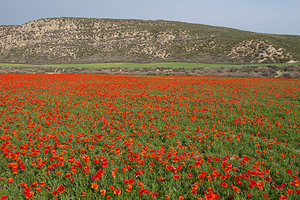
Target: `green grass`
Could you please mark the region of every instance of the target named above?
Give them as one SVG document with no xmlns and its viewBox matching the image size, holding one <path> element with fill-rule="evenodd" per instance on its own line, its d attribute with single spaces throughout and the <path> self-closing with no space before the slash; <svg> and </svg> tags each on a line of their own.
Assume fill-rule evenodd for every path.
<svg viewBox="0 0 300 200">
<path fill-rule="evenodd" d="M 298 65 L 300 65 L 300 63 L 299 62 L 295 63 L 281 63 L 259 64 L 245 64 L 241 65 L 227 64 L 218 64 L 198 63 L 176 62 L 166 62 L 162 63 L 100 63 L 78 64 L 60 64 L 40 65 L 22 64 L 0 63 L 0 66 L 7 67 L 17 67 L 15 66 L 28 67 L 40 66 L 47 67 L 74 67 L 95 68 L 111 68 L 115 67 L 126 68 L 135 68 L 152 67 L 152 68 L 156 67 L 177 68 L 186 68 L 207 67 L 233 67 L 254 66 L 266 66 L 270 65 L 277 66 Z"/>
</svg>

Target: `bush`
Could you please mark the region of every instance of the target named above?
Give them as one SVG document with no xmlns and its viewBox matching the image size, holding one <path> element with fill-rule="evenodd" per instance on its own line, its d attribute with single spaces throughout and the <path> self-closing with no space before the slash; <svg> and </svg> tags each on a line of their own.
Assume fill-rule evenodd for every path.
<svg viewBox="0 0 300 200">
<path fill-rule="evenodd" d="M 290 77 L 296 79 L 300 79 L 300 73 L 298 72 L 292 71 L 294 72 L 290 72 Z"/>
<path fill-rule="evenodd" d="M 258 67 L 257 70 L 261 75 L 265 77 L 269 77 L 270 76 L 270 72 L 268 67 Z"/>
</svg>

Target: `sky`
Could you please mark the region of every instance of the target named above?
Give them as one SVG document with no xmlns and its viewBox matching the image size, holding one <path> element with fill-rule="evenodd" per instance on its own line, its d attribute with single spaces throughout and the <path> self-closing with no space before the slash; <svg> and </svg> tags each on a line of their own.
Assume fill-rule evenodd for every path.
<svg viewBox="0 0 300 200">
<path fill-rule="evenodd" d="M 127 19 L 162 20 L 168 20 L 210 25 L 228 27 L 243 30 L 264 33 L 300 35 L 300 0 L 0 0 L 0 25 L 21 25 L 27 22 L 44 18 L 61 17 L 76 17 L 99 18 Z"/>
</svg>

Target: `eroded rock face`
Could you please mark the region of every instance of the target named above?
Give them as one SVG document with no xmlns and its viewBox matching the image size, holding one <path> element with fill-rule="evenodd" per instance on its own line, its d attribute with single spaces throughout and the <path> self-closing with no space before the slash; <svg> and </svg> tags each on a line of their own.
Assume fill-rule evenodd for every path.
<svg viewBox="0 0 300 200">
<path fill-rule="evenodd" d="M 1 27 L 0 32 L 1 39 L 0 42 L 0 54 L 15 57 L 22 59 L 30 59 L 34 57 L 44 60 L 65 60 L 70 61 L 79 59 L 83 57 L 99 53 L 100 54 L 111 53 L 115 54 L 122 51 L 123 56 L 135 54 L 144 54 L 149 58 L 159 58 L 164 59 L 169 56 L 166 49 L 171 42 L 177 37 L 171 30 L 161 31 L 155 34 L 147 30 L 141 30 L 138 26 L 130 28 L 126 27 L 131 25 L 130 21 L 126 21 L 126 23 L 116 22 L 112 20 L 98 19 L 80 19 L 59 18 L 55 19 L 46 19 L 30 22 L 20 26 L 9 27 L 9 26 Z"/>
<path fill-rule="evenodd" d="M 231 51 L 228 55 L 228 56 L 232 58 L 247 59 L 252 63 L 263 63 L 270 62 L 268 63 L 281 62 L 292 62 L 290 61 L 294 59 L 293 58 L 285 49 L 281 48 L 276 48 L 272 45 L 265 41 L 257 40 L 246 40 L 248 41 L 244 41 L 233 47 Z"/>
<path fill-rule="evenodd" d="M 159 21 L 127 20 L 99 19 L 75 18 L 50 18 L 29 22 L 21 26 L 0 26 L 0 62 L 43 63 L 67 63 L 90 62 L 135 62 L 174 61 L 207 62 L 211 62 L 218 63 L 225 62 L 229 63 L 239 61 L 240 63 L 279 62 L 285 62 L 294 59 L 287 49 L 275 47 L 263 40 L 246 40 L 237 44 L 233 39 L 229 44 L 226 38 L 220 39 L 229 29 L 224 30 L 223 28 L 200 25 L 175 22 Z M 242 35 L 248 33 L 240 31 Z"/>
</svg>

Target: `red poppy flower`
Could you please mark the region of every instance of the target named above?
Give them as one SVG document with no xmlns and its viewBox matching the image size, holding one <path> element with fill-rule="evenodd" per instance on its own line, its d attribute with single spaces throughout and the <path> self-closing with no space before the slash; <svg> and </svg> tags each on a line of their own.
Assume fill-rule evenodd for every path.
<svg viewBox="0 0 300 200">
<path fill-rule="evenodd" d="M 99 188 L 98 184 L 96 183 L 92 183 L 91 187 L 96 190 Z"/>
<path fill-rule="evenodd" d="M 262 181 L 258 181 L 257 183 L 257 187 L 260 189 L 263 189 L 264 183 Z"/>
<path fill-rule="evenodd" d="M 100 193 L 101 196 L 105 196 L 106 192 L 106 190 L 105 189 L 101 189 L 100 191 L 101 195 Z"/>
<path fill-rule="evenodd" d="M 293 192 L 293 190 L 291 189 L 287 189 L 286 192 L 287 195 L 291 195 Z"/>
<path fill-rule="evenodd" d="M 127 192 L 131 192 L 132 190 L 132 186 L 131 185 L 127 185 L 126 190 Z"/>
<path fill-rule="evenodd" d="M 12 178 L 10 178 L 6 181 L 9 183 L 10 183 L 14 182 L 14 179 Z"/>
<path fill-rule="evenodd" d="M 58 195 L 58 192 L 55 190 L 54 189 L 51 193 L 56 196 Z"/>
<path fill-rule="evenodd" d="M 132 178 L 131 177 L 128 181 L 129 184 L 132 185 L 134 184 L 134 179 Z"/>
<path fill-rule="evenodd" d="M 181 175 L 177 174 L 176 174 L 172 177 L 175 179 L 177 179 L 181 177 Z"/>
<path fill-rule="evenodd" d="M 8 198 L 8 195 L 3 195 L 5 196 L 1 196 L 0 199 L 4 199 Z"/>
<path fill-rule="evenodd" d="M 139 187 L 143 187 L 145 185 L 141 182 L 138 182 Z"/>
<path fill-rule="evenodd" d="M 222 187 L 227 187 L 228 186 L 227 183 L 223 182 L 221 184 Z"/>
<path fill-rule="evenodd" d="M 116 189 L 114 192 L 114 194 L 120 195 L 121 194 L 121 190 L 120 189 Z"/>
<path fill-rule="evenodd" d="M 57 188 L 57 191 L 61 193 L 65 190 L 65 187 L 63 185 L 59 185 Z"/>
<path fill-rule="evenodd" d="M 112 185 L 110 185 L 110 189 L 114 191 L 115 191 L 115 187 Z"/>
</svg>

